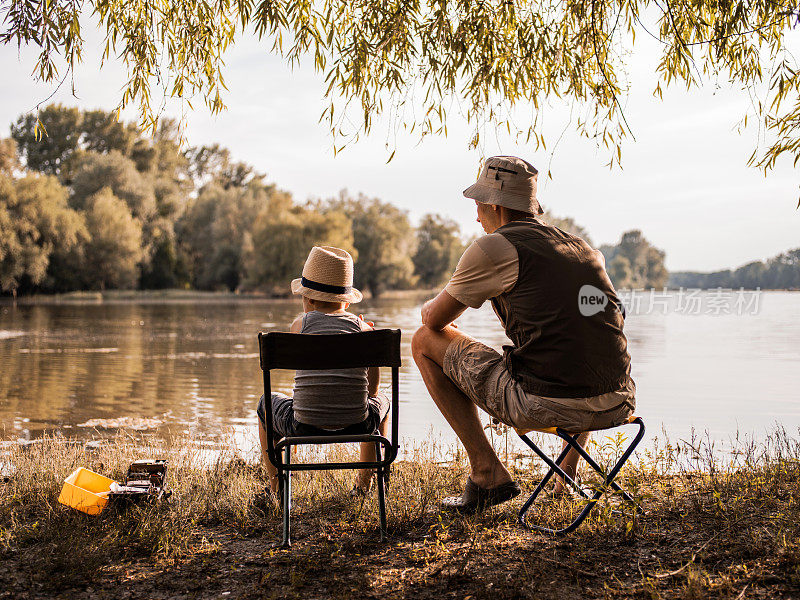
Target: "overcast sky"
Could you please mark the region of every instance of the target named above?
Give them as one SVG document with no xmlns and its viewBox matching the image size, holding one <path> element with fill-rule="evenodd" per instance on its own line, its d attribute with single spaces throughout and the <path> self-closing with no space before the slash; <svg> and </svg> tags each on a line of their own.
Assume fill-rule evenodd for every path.
<svg viewBox="0 0 800 600">
<path fill-rule="evenodd" d="M 654 42 L 638 39 L 630 70 L 631 93 L 626 101 L 625 113 L 636 137 L 623 146 L 623 170 L 605 168 L 609 156 L 571 132 L 565 134 L 554 155 L 516 144 L 506 135 L 487 136 L 482 149 L 469 151 L 470 127 L 453 111 L 448 122 L 448 137 L 430 137 L 420 144 L 413 138 L 396 138 L 396 157 L 388 165 L 387 128 L 382 124 L 367 138 L 334 157 L 327 127 L 317 121 L 324 106 L 322 76 L 307 65 L 291 70 L 254 38 L 240 41 L 226 56 L 227 111 L 213 118 L 198 100 L 187 116 L 187 135 L 190 145 L 218 143 L 231 149 L 235 158 L 250 163 L 298 200 L 335 195 L 342 188 L 380 198 L 408 210 L 413 220 L 428 212 L 438 212 L 457 220 L 466 234 L 479 233 L 473 202 L 460 194 L 475 179 L 481 155 L 516 154 L 532 162 L 541 172 L 552 171 L 553 180 L 540 179 L 539 199 L 553 214 L 573 217 L 588 230 L 596 245 L 616 242 L 624 231 L 637 228 L 656 246 L 666 251 L 669 270 L 712 270 L 735 267 L 800 246 L 799 177 L 788 158 L 767 175 L 745 165 L 758 140 L 755 127 L 739 135 L 734 128 L 750 104 L 746 92 L 728 88 L 665 92 L 663 102 L 653 98 L 656 59 Z M 100 34 L 87 32 L 84 64 L 75 75 L 76 97 L 66 83 L 51 100 L 84 108 L 115 109 L 125 77 L 124 66 L 112 61 L 99 70 Z M 55 88 L 32 80 L 35 52 L 2 45 L 3 93 L 0 97 L 0 135 L 8 135 L 10 123 L 50 95 Z M 568 123 L 569 108 L 556 104 L 547 109 L 548 128 L 558 132 Z M 166 114 L 177 114 L 179 107 L 172 103 Z"/>
</svg>

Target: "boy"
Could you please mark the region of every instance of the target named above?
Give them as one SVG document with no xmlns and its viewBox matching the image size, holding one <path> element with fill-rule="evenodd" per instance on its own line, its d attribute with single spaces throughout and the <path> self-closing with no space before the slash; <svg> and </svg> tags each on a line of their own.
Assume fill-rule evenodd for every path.
<svg viewBox="0 0 800 600">
<path fill-rule="evenodd" d="M 390 403 L 386 396 L 378 393 L 380 371 L 378 367 L 360 368 L 325 370 L 296 370 L 293 397 L 273 392 L 272 401 L 273 426 L 277 437 L 312 435 L 342 435 L 371 434 L 377 430 L 386 436 Z M 302 277 L 292 281 L 291 288 L 293 293 L 302 297 L 303 313 L 294 320 L 289 331 L 293 333 L 323 334 L 354 333 L 373 330 L 372 324 L 348 312 L 349 304 L 362 301 L 362 293 L 353 287 L 353 259 L 349 253 L 339 248 L 314 246 L 303 268 Z M 268 459 L 265 418 L 267 407 L 263 395 L 257 409 L 263 463 L 270 476 L 270 490 L 277 494 L 278 483 L 277 470 Z M 370 490 L 373 470 L 361 469 L 358 474 L 352 495 L 364 495 Z M 361 443 L 360 460 L 366 462 L 376 459 L 374 443 Z"/>
</svg>

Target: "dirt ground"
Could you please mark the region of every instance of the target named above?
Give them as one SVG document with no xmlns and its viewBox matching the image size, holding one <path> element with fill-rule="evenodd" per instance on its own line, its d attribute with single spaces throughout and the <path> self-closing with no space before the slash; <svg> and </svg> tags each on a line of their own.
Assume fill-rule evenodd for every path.
<svg viewBox="0 0 800 600">
<path fill-rule="evenodd" d="M 6 552 L 0 560 L 0 598 L 172 598 L 492 598 L 800 598 L 800 555 L 796 538 L 779 550 L 774 521 L 791 516 L 772 515 L 773 521 L 754 514 L 732 525 L 710 515 L 669 513 L 653 508 L 630 530 L 630 520 L 599 527 L 588 526 L 567 538 L 553 538 L 529 532 L 515 523 L 513 506 L 473 518 L 442 516 L 432 511 L 415 523 L 391 530 L 388 542 L 380 543 L 376 525 L 359 526 L 321 516 L 300 515 L 295 520 L 294 545 L 288 550 L 272 548 L 279 535 L 278 515 L 265 515 L 264 526 L 245 533 L 223 526 L 200 528 L 192 553 L 173 559 L 138 558 L 109 561 L 85 580 L 74 581 L 69 572 L 59 572 L 59 557 L 47 555 L 50 549 L 37 546 Z"/>
<path fill-rule="evenodd" d="M 679 452 L 674 445 L 642 452 L 641 460 L 625 469 L 619 480 L 644 510 L 641 516 L 613 495 L 598 504 L 588 519 L 568 537 L 552 537 L 529 531 L 516 522 L 525 495 L 472 518 L 439 512 L 441 497 L 459 492 L 468 472 L 464 457 L 443 462 L 423 452 L 395 464 L 388 495 L 389 541 L 380 542 L 375 493 L 361 499 L 349 496 L 353 474 L 334 471 L 302 473 L 293 478 L 293 546 L 289 549 L 275 548 L 280 532 L 280 510 L 263 496 L 266 479 L 260 466 L 223 455 L 211 465 L 196 461 L 185 440 L 158 450 L 171 461 L 171 496 L 167 502 L 106 510 L 96 518 L 57 503 L 64 478 L 79 465 L 119 480 L 132 459 L 142 454 L 143 442 L 127 435 L 95 449 L 55 439 L 10 450 L 7 460 L 15 475 L 0 480 L 0 598 L 128 599 L 231 598 L 521 599 L 678 598 L 689 599 L 800 598 L 800 440 L 782 433 L 765 446 L 745 447 L 734 464 L 727 465 L 694 447 Z M 535 504 L 529 518 L 550 527 L 567 524 L 583 502 L 546 499 Z M 529 494 L 541 474 L 528 461 L 512 460 L 514 477 Z"/>
</svg>

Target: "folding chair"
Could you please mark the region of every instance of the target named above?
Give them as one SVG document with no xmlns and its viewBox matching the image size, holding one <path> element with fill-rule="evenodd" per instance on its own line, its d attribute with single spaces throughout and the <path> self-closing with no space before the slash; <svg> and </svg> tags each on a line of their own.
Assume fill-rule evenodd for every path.
<svg viewBox="0 0 800 600">
<path fill-rule="evenodd" d="M 619 426 L 635 424 L 639 427 L 637 434 L 616 463 L 607 473 L 577 442 L 580 433 L 571 433 L 557 427 L 532 430 L 516 430 L 522 441 L 532 449 L 550 468 L 537 486 L 532 494 L 520 509 L 518 519 L 520 523 L 527 528 L 555 535 L 565 535 L 575 530 L 585 519 L 600 499 L 610 488 L 620 493 L 625 500 L 633 504 L 637 512 L 641 513 L 643 510 L 628 493 L 624 491 L 614 480 L 645 434 L 644 421 L 639 417 L 631 416 L 627 421 Z M 526 514 L 548 482 L 556 472 L 564 481 L 588 502 L 575 519 L 564 528 L 554 529 L 527 523 Z M 591 497 L 570 477 L 559 467 L 570 449 L 575 449 L 588 465 L 603 477 L 604 483 Z M 532 431 L 553 434 L 564 440 L 567 444 L 554 462 L 526 434 Z"/>
<path fill-rule="evenodd" d="M 273 332 L 259 334 L 260 361 L 263 374 L 266 409 L 267 454 L 270 461 L 277 469 L 283 516 L 282 547 L 290 547 L 291 471 L 359 469 L 376 469 L 381 541 L 386 540 L 385 480 L 388 476 L 391 463 L 395 460 L 399 450 L 398 435 L 399 400 L 398 369 L 401 364 L 400 345 L 401 331 L 387 329 L 358 333 L 336 334 L 297 334 Z M 271 369 L 334 369 L 391 366 L 392 384 L 391 441 L 378 433 L 358 435 L 304 436 L 284 437 L 275 443 L 272 414 L 270 373 Z M 303 444 L 359 443 L 375 442 L 376 460 L 372 462 L 291 463 L 291 447 Z"/>
</svg>

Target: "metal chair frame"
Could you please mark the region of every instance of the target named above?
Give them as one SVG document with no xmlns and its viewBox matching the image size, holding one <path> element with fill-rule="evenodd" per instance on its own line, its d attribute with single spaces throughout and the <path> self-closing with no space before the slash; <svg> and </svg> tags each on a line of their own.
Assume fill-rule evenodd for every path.
<svg viewBox="0 0 800 600">
<path fill-rule="evenodd" d="M 339 334 L 297 334 L 277 332 L 259 333 L 260 361 L 263 375 L 266 410 L 267 455 L 271 463 L 277 468 L 283 520 L 281 547 L 291 547 L 290 513 L 291 509 L 291 471 L 359 469 L 376 469 L 381 541 L 386 540 L 387 532 L 385 485 L 391 465 L 399 451 L 398 423 L 399 417 L 399 383 L 398 372 L 401 365 L 400 344 L 401 330 L 382 329 L 368 332 Z M 274 369 L 338 369 L 359 367 L 391 367 L 391 441 L 378 433 L 355 435 L 294 436 L 282 438 L 276 442 L 272 415 L 270 371 Z M 374 442 L 376 449 L 376 460 L 371 462 L 293 463 L 291 459 L 291 446 L 307 444 L 359 443 Z"/>
<path fill-rule="evenodd" d="M 610 489 L 620 493 L 624 500 L 634 505 L 636 511 L 640 513 L 644 511 L 628 493 L 623 490 L 614 480 L 645 434 L 645 425 L 640 417 L 634 416 L 620 426 L 635 424 L 639 427 L 637 434 L 610 471 L 606 472 L 586 451 L 577 441 L 580 433 L 571 433 L 559 428 L 532 430 L 556 435 L 568 443 L 554 461 L 537 446 L 527 435 L 528 431 L 516 430 L 522 441 L 532 449 L 536 455 L 548 465 L 549 469 L 519 512 L 518 522 L 526 528 L 553 535 L 565 535 L 575 530 L 586 518 L 602 496 Z M 540 493 L 551 478 L 556 473 L 588 502 L 577 517 L 565 528 L 555 529 L 528 523 L 526 515 Z M 588 465 L 604 478 L 604 484 L 590 496 L 568 475 L 559 467 L 570 449 L 575 449 Z"/>
</svg>

